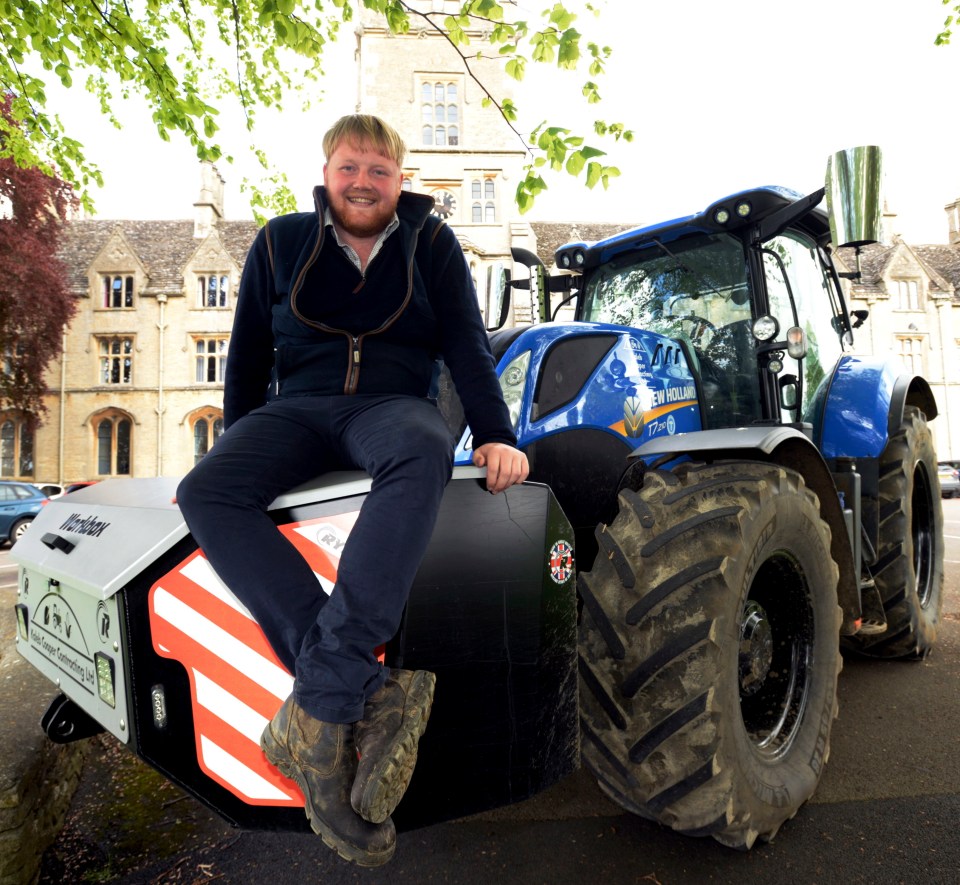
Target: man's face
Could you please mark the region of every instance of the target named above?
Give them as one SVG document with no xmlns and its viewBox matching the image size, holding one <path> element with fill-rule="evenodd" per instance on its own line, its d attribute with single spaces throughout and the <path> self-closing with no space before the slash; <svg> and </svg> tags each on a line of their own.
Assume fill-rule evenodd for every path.
<svg viewBox="0 0 960 885">
<path fill-rule="evenodd" d="M 355 145 L 344 140 L 332 154 L 323 168 L 324 180 L 332 214 L 339 227 L 354 237 L 374 237 L 384 230 L 391 219 L 396 208 L 401 190 L 402 171 L 394 160 L 380 153 L 369 145 Z"/>
</svg>

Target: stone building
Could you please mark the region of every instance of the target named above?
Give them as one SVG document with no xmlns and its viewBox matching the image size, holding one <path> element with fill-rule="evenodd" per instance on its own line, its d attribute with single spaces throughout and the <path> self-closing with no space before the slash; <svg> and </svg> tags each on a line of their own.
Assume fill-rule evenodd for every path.
<svg viewBox="0 0 960 885">
<path fill-rule="evenodd" d="M 64 334 L 62 352 L 47 366 L 47 415 L 35 434 L 33 480 L 65 482 L 114 476 L 148 476 L 183 473 L 211 445 L 222 428 L 222 381 L 235 295 L 244 258 L 257 228 L 253 222 L 226 221 L 223 217 L 223 183 L 214 166 L 202 166 L 202 185 L 193 221 L 73 221 L 66 228 L 61 255 L 68 269 L 68 285 L 77 301 L 77 313 Z M 21 466 L 16 451 L 10 461 Z M 8 415 L 4 424 L 17 420 Z"/>
</svg>

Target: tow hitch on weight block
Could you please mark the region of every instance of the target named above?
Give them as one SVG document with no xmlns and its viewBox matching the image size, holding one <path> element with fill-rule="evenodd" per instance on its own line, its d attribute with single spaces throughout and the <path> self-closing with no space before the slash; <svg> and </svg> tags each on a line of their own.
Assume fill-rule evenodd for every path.
<svg viewBox="0 0 960 885">
<path fill-rule="evenodd" d="M 56 743 L 65 744 L 91 737 L 106 730 L 77 705 L 65 695 L 61 693 L 54 699 L 41 719 L 41 727 L 49 739 Z"/>
</svg>

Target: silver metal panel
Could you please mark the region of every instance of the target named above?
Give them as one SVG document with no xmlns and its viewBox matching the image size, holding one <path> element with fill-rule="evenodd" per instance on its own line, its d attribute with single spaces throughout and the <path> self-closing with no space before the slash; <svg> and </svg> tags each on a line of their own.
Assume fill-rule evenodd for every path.
<svg viewBox="0 0 960 885">
<path fill-rule="evenodd" d="M 130 718 L 127 706 L 127 690 L 118 597 L 99 599 L 91 594 L 51 580 L 29 567 L 21 569 L 17 604 L 26 607 L 28 614 L 28 636 L 26 640 L 17 634 L 17 651 L 89 715 L 124 743 L 130 740 Z M 98 658 L 101 667 L 108 668 L 112 674 L 112 699 L 101 698 L 97 677 Z"/>
<path fill-rule="evenodd" d="M 154 560 L 189 533 L 182 516 L 173 499 L 178 481 L 173 478 L 108 480 L 50 501 L 35 519 L 28 530 L 12 549 L 11 556 L 20 565 L 99 599 L 108 599 Z M 74 545 L 69 552 L 48 547 L 41 539 L 48 534 L 57 536 Z"/>
</svg>

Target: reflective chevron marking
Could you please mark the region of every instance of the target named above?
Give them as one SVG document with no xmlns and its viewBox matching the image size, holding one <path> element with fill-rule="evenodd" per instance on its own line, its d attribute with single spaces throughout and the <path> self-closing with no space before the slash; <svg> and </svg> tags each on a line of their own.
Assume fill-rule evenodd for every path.
<svg viewBox="0 0 960 885">
<path fill-rule="evenodd" d="M 280 663 L 248 609 L 229 591 L 199 549 L 161 578 L 151 587 L 148 606 L 153 646 L 159 655 L 181 662 L 189 675 L 197 757 L 200 768 L 209 776 L 247 804 L 303 806 L 303 798 L 298 788 L 267 762 L 258 744 L 263 728 L 292 690 L 293 677 Z M 358 510 L 278 527 L 311 566 L 321 588 L 329 595 L 335 583 L 340 552 L 358 515 Z"/>
</svg>

